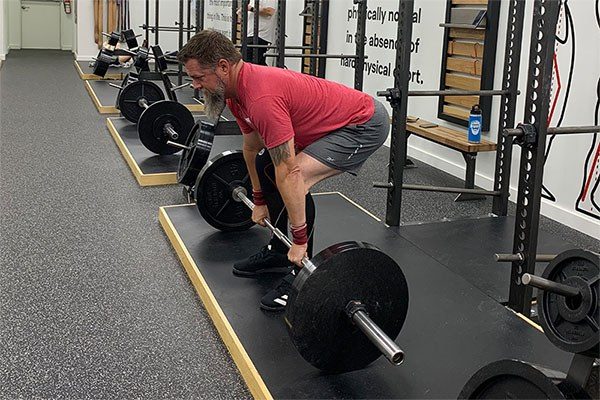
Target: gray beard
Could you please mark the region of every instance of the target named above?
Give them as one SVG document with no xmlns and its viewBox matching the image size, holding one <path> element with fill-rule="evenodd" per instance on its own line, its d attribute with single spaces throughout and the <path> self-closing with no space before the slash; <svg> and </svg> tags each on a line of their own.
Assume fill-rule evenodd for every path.
<svg viewBox="0 0 600 400">
<path fill-rule="evenodd" d="M 217 122 L 226 105 L 224 94 L 224 89 L 218 88 L 217 92 L 213 93 L 208 92 L 207 90 L 203 90 L 204 103 L 205 109 L 205 113 L 210 120 Z"/>
</svg>

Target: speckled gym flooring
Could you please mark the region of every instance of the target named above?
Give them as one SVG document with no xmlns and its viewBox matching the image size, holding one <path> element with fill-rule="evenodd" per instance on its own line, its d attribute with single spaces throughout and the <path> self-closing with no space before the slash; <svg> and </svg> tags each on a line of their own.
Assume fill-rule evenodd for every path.
<svg viewBox="0 0 600 400">
<path fill-rule="evenodd" d="M 159 206 L 183 203 L 182 189 L 178 186 L 139 188 L 107 130 L 104 117 L 98 114 L 74 68 L 72 54 L 66 51 L 11 51 L 0 73 L 0 398 L 249 398 L 249 393 L 157 221 Z M 319 185 L 314 191 L 340 191 L 382 218 L 385 212 L 385 191 L 372 189 L 371 181 L 386 179 L 387 149 L 383 148 L 366 163 L 359 178 L 341 175 Z M 484 215 L 492 209 L 489 201 L 454 203 L 450 194 L 405 192 L 402 220 L 411 222 Z M 462 185 L 460 180 L 417 161 L 419 168 L 405 171 L 406 182 L 439 185 Z M 543 217 L 543 228 L 585 248 L 600 248 L 600 242 Z"/>
</svg>

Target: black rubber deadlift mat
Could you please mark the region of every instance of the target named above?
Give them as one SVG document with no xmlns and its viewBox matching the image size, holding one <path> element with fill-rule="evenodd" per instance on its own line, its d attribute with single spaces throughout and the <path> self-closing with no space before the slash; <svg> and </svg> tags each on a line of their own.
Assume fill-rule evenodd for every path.
<svg viewBox="0 0 600 400">
<path fill-rule="evenodd" d="M 216 231 L 202 219 L 195 205 L 162 207 L 159 212 L 159 219 L 222 338 L 255 398 L 456 398 L 462 387 L 479 368 L 493 361 L 508 358 L 522 359 L 566 372 L 571 359 L 570 355 L 555 348 L 541 332 L 482 292 L 467 281 L 432 258 L 339 193 L 315 195 L 317 213 L 315 253 L 333 243 L 350 240 L 366 241 L 377 246 L 398 262 L 407 278 L 409 290 L 408 316 L 403 329 L 396 341 L 405 352 L 405 363 L 395 367 L 382 357 L 365 369 L 338 375 L 325 375 L 303 360 L 290 341 L 283 320 L 283 314 L 271 314 L 259 310 L 259 300 L 276 282 L 277 276 L 258 279 L 240 278 L 232 275 L 232 264 L 254 253 L 268 241 L 269 231 L 263 227 L 254 227 L 244 232 L 226 233 Z"/>
<path fill-rule="evenodd" d="M 114 140 L 140 186 L 155 186 L 162 185 L 177 184 L 177 172 L 181 153 L 170 155 L 159 155 L 154 153 L 149 150 L 141 143 L 137 130 L 137 125 L 133 124 L 122 117 L 107 118 L 107 128 Z M 211 156 L 215 155 L 227 150 L 237 150 L 241 149 L 243 140 L 242 135 L 237 134 L 235 135 L 216 135 L 211 152 Z"/>
<path fill-rule="evenodd" d="M 119 114 L 119 110 L 115 106 L 117 96 L 119 89 L 110 86 L 110 82 L 120 86 L 120 82 L 101 80 L 85 80 L 84 84 L 91 98 L 100 114 Z M 198 103 L 193 99 L 194 93 L 193 89 L 189 88 L 184 88 L 177 91 L 177 96 L 178 102 L 183 103 L 191 112 L 202 112 L 204 109 L 204 105 Z M 162 82 L 157 82 L 158 85 L 164 90 Z"/>
<path fill-rule="evenodd" d="M 75 68 L 79 75 L 81 79 L 86 80 L 123 80 L 125 75 L 131 70 L 129 68 L 125 68 L 114 66 L 110 66 L 107 72 L 104 77 L 101 77 L 93 74 L 93 69 L 90 65 L 90 61 L 74 61 Z"/>
<path fill-rule="evenodd" d="M 512 253 L 515 218 L 507 217 L 488 217 L 402 226 L 396 229 L 402 237 L 406 239 L 439 262 L 458 274 L 495 300 L 505 305 L 508 301 L 511 271 L 511 263 L 505 262 L 496 262 L 493 257 L 495 253 Z M 538 239 L 538 254 L 556 254 L 576 246 L 562 240 L 547 232 L 540 229 Z M 539 262 L 536 266 L 536 274 L 541 276 L 547 264 Z"/>
</svg>

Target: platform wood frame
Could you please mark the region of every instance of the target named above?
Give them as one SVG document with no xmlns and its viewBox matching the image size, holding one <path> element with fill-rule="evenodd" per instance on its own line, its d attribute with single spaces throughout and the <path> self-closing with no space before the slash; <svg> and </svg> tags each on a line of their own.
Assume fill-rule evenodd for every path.
<svg viewBox="0 0 600 400">
<path fill-rule="evenodd" d="M 98 76 L 91 73 L 85 73 L 81 68 L 78 62 L 75 60 L 73 60 L 74 66 L 79 75 L 82 80 L 121 80 L 125 77 L 123 73 L 108 73 L 103 77 Z"/>
<path fill-rule="evenodd" d="M 106 118 L 106 122 L 107 128 L 115 142 L 135 178 L 140 186 L 144 187 L 149 186 L 156 186 L 176 184 L 178 183 L 177 178 L 177 172 L 145 174 L 141 169 L 125 143 L 119 134 L 117 129 L 110 118 Z"/>
</svg>

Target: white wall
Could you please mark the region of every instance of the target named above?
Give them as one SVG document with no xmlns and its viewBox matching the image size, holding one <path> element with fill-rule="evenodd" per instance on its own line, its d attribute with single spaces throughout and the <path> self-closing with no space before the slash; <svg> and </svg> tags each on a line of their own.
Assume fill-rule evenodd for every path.
<svg viewBox="0 0 600 400">
<path fill-rule="evenodd" d="M 89 60 L 97 55 L 98 49 L 94 41 L 94 26 L 93 3 L 91 0 L 78 0 L 77 4 L 78 10 L 77 37 L 77 45 L 76 56 L 78 60 Z M 179 0 L 161 0 L 159 4 L 160 8 L 159 13 L 159 24 L 162 26 L 175 26 L 174 22 L 179 20 Z M 145 0 L 130 0 L 130 26 L 138 34 L 144 34 L 143 30 L 139 26 L 145 23 Z M 160 32 L 159 34 L 159 42 L 164 52 L 178 49 L 178 32 Z M 150 0 L 150 25 L 155 25 L 155 1 Z M 150 33 L 150 45 L 155 45 L 155 35 Z M 184 10 L 184 23 L 187 23 L 187 7 Z M 145 36 L 143 36 L 137 39 L 141 45 Z M 188 36 L 184 34 L 184 44 Z M 187 6 L 187 1 L 185 1 L 183 6 Z M 192 16 L 192 23 L 194 23 L 194 16 Z"/>
<path fill-rule="evenodd" d="M 19 49 L 21 46 L 21 23 L 20 25 L 21 17 L 20 0 L 5 0 L 9 3 L 7 4 L 8 34 L 8 45 L 10 49 Z"/>
<path fill-rule="evenodd" d="M 592 210 L 595 216 L 587 215 L 575 208 L 584 176 L 584 161 L 592 146 L 594 135 L 573 135 L 569 137 L 557 137 L 553 143 L 544 173 L 544 183 L 556 198 L 555 202 L 543 199 L 542 210 L 543 214 L 590 235 L 600 238 L 600 211 Z M 575 26 L 576 56 L 573 73 L 573 84 L 561 126 L 580 125 L 593 125 L 593 115 L 596 102 L 596 84 L 600 69 L 600 46 L 589 46 L 600 41 L 600 29 L 595 20 L 595 0 L 582 0 L 575 2 L 569 2 Z M 411 89 L 438 89 L 443 41 L 443 29 L 438 27 L 445 17 L 445 2 L 441 0 L 415 0 L 415 11 L 421 9 L 421 22 L 413 25 L 413 44 L 418 40 L 419 45 L 412 54 L 411 71 L 419 73 L 420 80 L 415 79 L 410 85 Z M 410 138 L 408 155 L 426 162 L 459 177 L 464 178 L 464 163 L 461 154 L 415 136 Z M 348 18 L 348 10 L 353 8 L 352 0 L 339 0 L 330 4 L 328 53 L 354 53 L 354 44 L 346 41 L 347 33 L 355 34 L 356 21 Z M 395 60 L 395 50 L 376 48 L 366 45 L 367 65 L 383 66 L 385 74 L 377 74 L 366 70 L 364 90 L 371 94 L 393 85 L 393 72 Z M 389 12 L 398 11 L 398 0 L 369 0 L 369 7 L 372 11 L 379 7 L 386 12 L 385 21 L 377 20 L 367 21 L 367 37 L 377 36 L 396 39 L 397 24 L 388 20 Z M 519 86 L 523 92 L 517 103 L 517 121 L 522 120 L 527 76 L 527 69 L 533 2 L 527 0 L 520 82 Z M 437 119 L 437 98 L 411 98 L 408 107 L 409 114 L 461 130 L 466 129 Z M 495 153 L 478 154 L 476 184 L 488 189 L 492 189 L 495 163 Z M 495 88 L 500 88 L 502 81 L 503 56 L 506 32 L 508 2 L 502 2 L 495 79 Z M 558 122 L 559 111 L 564 103 L 564 96 L 570 61 L 570 46 L 557 46 L 558 65 L 561 71 L 562 90 L 552 123 L 554 127 Z M 339 60 L 329 60 L 327 66 L 327 78 L 345 83 L 351 87 L 353 81 L 353 68 L 341 66 Z M 516 200 L 520 151 L 515 147 L 512 169 L 511 186 L 511 199 Z M 494 98 L 491 120 L 491 131 L 484 137 L 495 142 L 497 138 L 497 123 L 499 116 L 499 98 Z M 566 19 L 563 13 L 560 31 L 566 29 Z M 596 202 L 600 204 L 600 193 L 597 193 Z M 591 178 L 597 182 L 598 175 Z M 571 31 L 570 40 L 574 37 Z"/>
<path fill-rule="evenodd" d="M 0 61 L 5 60 L 7 51 L 8 51 L 7 47 L 8 29 L 7 23 L 6 12 L 7 2 L 0 0 Z"/>
</svg>

